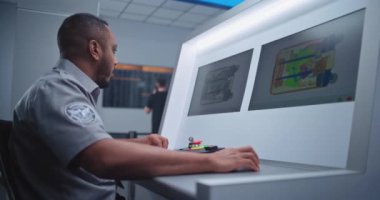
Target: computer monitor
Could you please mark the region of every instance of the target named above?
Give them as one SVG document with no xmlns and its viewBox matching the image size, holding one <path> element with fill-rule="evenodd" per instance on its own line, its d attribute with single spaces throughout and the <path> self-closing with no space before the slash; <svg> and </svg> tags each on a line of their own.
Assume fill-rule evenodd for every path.
<svg viewBox="0 0 380 200">
<path fill-rule="evenodd" d="M 196 115 L 210 114 L 232 112 L 240 111 L 242 101 L 245 89 L 248 74 L 250 66 L 253 49 L 251 49 L 220 60 L 203 66 L 199 67 L 193 94 L 188 114 L 189 116 Z"/>
<path fill-rule="evenodd" d="M 273 17 L 258 24 L 251 20 L 251 14 L 264 13 L 273 5 L 269 2 L 261 2 L 262 10 L 254 6 L 245 14 L 229 20 L 190 40 L 183 45 L 171 93 L 165 122 L 163 126 L 163 132 L 168 132 L 175 142 L 172 146 L 177 149 L 186 146 L 189 137 L 200 138 L 208 143 L 226 146 L 252 145 L 259 153 L 262 159 L 340 168 L 364 169 L 372 106 L 373 92 L 378 55 L 378 34 L 371 12 L 364 2 L 349 0 L 356 4 L 334 3 L 317 7 L 308 4 L 307 8 L 288 9 L 282 13 L 272 13 Z M 223 98 L 213 99 L 205 93 L 202 100 L 202 92 L 206 90 L 207 74 L 235 64 L 212 66 L 211 64 L 234 56 L 249 49 L 254 49 L 249 69 L 244 72 L 248 79 L 239 88 L 243 99 L 234 105 L 229 100 L 222 102 Z M 232 36 L 228 41 L 217 40 L 223 34 Z M 222 87 L 229 89 L 235 94 L 236 88 Z M 240 78 L 235 71 L 234 81 Z M 242 22 L 247 22 L 246 27 L 242 26 Z M 221 105 L 216 108 L 210 105 Z M 234 31 L 236 27 L 242 28 Z M 283 1 L 272 1 L 278 3 Z"/>
<path fill-rule="evenodd" d="M 354 101 L 358 69 L 362 35 L 364 16 L 364 10 L 360 10 L 349 14 L 308 29 L 263 45 L 262 48 L 258 66 L 252 95 L 249 106 L 249 110 L 255 110 L 286 107 L 297 106 Z"/>
</svg>

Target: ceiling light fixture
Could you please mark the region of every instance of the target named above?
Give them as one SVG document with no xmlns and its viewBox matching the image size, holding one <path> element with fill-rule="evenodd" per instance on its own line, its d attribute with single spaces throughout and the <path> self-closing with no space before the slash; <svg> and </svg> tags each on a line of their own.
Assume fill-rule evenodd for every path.
<svg viewBox="0 0 380 200">
<path fill-rule="evenodd" d="M 211 6 L 225 9 L 229 9 L 235 6 L 244 1 L 245 0 L 178 0 L 176 1 L 190 2 L 188 3 L 200 4 L 208 6 Z"/>
</svg>

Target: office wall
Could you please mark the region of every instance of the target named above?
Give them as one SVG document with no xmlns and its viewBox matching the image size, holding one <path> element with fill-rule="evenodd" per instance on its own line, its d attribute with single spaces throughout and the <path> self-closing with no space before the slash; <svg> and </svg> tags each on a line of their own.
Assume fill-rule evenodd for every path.
<svg viewBox="0 0 380 200">
<path fill-rule="evenodd" d="M 12 108 L 13 108 L 22 95 L 36 79 L 45 73 L 54 66 L 59 56 L 58 50 L 56 46 L 56 39 L 55 35 L 60 24 L 64 18 L 64 16 L 50 14 L 46 14 L 33 11 L 23 10 L 17 10 L 16 35 L 14 57 L 13 77 L 12 88 Z"/>
<path fill-rule="evenodd" d="M 120 63 L 147 65 L 171 67 L 175 68 L 180 50 L 181 45 L 185 38 L 189 34 L 189 30 L 167 27 L 151 24 L 144 24 L 136 22 L 132 22 L 123 20 L 114 20 L 107 18 L 105 18 L 109 23 L 116 37 L 118 44 L 117 58 Z M 111 132 L 124 132 L 132 130 L 143 132 L 149 132 L 151 129 L 151 114 L 148 115 L 143 112 L 143 109 L 137 109 L 103 108 L 99 105 L 98 108 L 99 112 L 103 119 L 106 129 Z M 99 98 L 100 105 L 103 97 Z"/>
<path fill-rule="evenodd" d="M 69 1 L 66 6 L 62 5 L 60 10 L 56 7 L 49 8 L 49 6 L 38 6 L 39 4 L 29 4 L 28 1 L 20 1 L 17 6 L 14 4 L 5 4 L 13 7 L 14 12 L 10 13 L 8 9 L 1 7 L 8 12 L 1 12 L 1 16 L 6 15 L 8 17 L 2 17 L 1 22 L 6 22 L 4 26 L 9 27 L 0 33 L 10 35 L 8 36 L 2 36 L 0 40 L 4 46 L 0 47 L 2 57 L 7 59 L 1 59 L 1 92 L 6 95 L 1 95 L 1 114 L 1 118 L 12 119 L 11 110 L 27 89 L 36 79 L 51 69 L 57 61 L 59 54 L 56 42 L 56 37 L 57 31 L 64 18 L 73 12 L 89 12 L 95 14 L 97 13 L 97 1 L 90 1 L 79 3 L 73 8 Z M 117 55 L 119 62 L 137 64 L 160 66 L 175 67 L 179 53 L 181 43 L 186 36 L 189 30 L 166 27 L 119 20 L 106 19 L 109 23 L 115 34 L 119 45 Z M 150 115 L 146 115 L 142 109 L 123 109 L 101 108 L 102 97 L 99 101 L 98 110 L 104 121 L 107 130 L 111 132 L 125 132 L 131 130 L 146 132 L 150 130 Z M 41 0 L 45 5 L 50 3 Z M 13 40 L 7 39 L 14 36 Z M 3 66 L 9 66 L 7 69 Z"/>
<path fill-rule="evenodd" d="M 1 29 L 0 34 L 0 92 L 0 119 L 4 119 L 9 120 L 12 118 L 11 99 L 12 72 L 13 58 L 14 42 L 15 38 L 16 12 L 16 6 L 13 4 L 0 2 L 0 25 Z"/>
<path fill-rule="evenodd" d="M 56 36 L 59 25 L 60 25 L 65 17 L 75 12 L 86 12 L 96 14 L 98 6 L 97 1 L 88 0 L 77 2 L 72 0 L 66 1 L 62 1 L 56 0 L 52 1 L 44 0 L 40 0 L 26 1 L 22 0 L 18 1 L 16 14 L 17 18 L 16 23 L 16 33 L 14 55 L 13 77 L 12 86 L 12 109 L 18 100 L 31 84 L 40 76 L 45 73 L 54 66 L 59 56 L 59 55 L 56 43 Z"/>
</svg>

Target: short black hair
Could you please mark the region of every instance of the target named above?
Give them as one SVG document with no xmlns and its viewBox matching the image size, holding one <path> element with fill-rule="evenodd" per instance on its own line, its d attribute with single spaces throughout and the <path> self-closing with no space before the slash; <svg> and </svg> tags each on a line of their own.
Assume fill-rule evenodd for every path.
<svg viewBox="0 0 380 200">
<path fill-rule="evenodd" d="M 162 78 L 157 78 L 156 81 L 157 82 L 159 86 L 164 87 L 166 86 L 166 79 Z"/>
<path fill-rule="evenodd" d="M 60 51 L 61 57 L 66 58 L 77 56 L 85 52 L 85 48 L 87 44 L 90 40 L 96 40 L 103 45 L 105 38 L 105 30 L 108 23 L 94 15 L 86 13 L 77 13 L 66 18 L 63 22 L 58 31 L 57 39 L 58 45 Z"/>
</svg>

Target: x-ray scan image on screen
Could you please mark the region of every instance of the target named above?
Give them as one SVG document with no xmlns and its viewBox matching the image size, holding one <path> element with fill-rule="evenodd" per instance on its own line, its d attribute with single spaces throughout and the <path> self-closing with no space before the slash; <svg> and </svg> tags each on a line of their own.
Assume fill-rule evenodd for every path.
<svg viewBox="0 0 380 200">
<path fill-rule="evenodd" d="M 249 110 L 253 110 L 328 103 L 354 101 L 357 76 L 361 44 L 364 14 L 364 10 L 361 10 L 286 37 L 269 43 L 262 46 L 254 87 L 249 107 Z"/>
<path fill-rule="evenodd" d="M 233 112 L 240 111 L 242 101 L 246 84 L 248 72 L 249 71 L 253 49 L 246 51 L 212 63 L 199 67 L 193 94 L 188 115 L 196 115 L 220 113 Z"/>
<path fill-rule="evenodd" d="M 335 57 L 335 47 L 343 38 L 335 35 L 331 35 L 327 37 L 304 42 L 295 46 L 294 46 L 280 50 L 276 58 L 276 62 L 271 83 L 271 94 L 279 94 L 291 92 L 295 92 L 300 90 L 313 89 L 320 87 L 325 87 L 336 82 L 338 77 L 336 73 L 333 72 Z"/>
<path fill-rule="evenodd" d="M 231 66 L 226 66 L 219 69 L 213 70 L 208 72 L 206 76 L 204 87 L 202 88 L 202 92 L 200 100 L 201 100 L 200 105 L 220 103 L 227 101 L 233 97 L 232 87 L 234 82 L 236 73 L 239 69 L 240 65 L 229 65 Z"/>
</svg>

